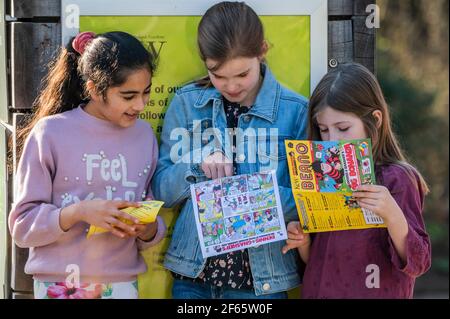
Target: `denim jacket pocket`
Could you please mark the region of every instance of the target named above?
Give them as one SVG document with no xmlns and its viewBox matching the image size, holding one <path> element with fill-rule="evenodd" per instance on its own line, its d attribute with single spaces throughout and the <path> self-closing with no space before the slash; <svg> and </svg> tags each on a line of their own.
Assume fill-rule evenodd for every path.
<svg viewBox="0 0 450 319">
<path fill-rule="evenodd" d="M 167 250 L 164 265 L 173 271 L 192 278 L 198 276 L 205 264 L 205 260 L 202 255 L 192 206 L 193 204 L 192 200 L 188 199 L 184 205 L 175 225 L 171 242 Z"/>
<path fill-rule="evenodd" d="M 262 141 L 258 141 L 257 151 L 258 163 L 258 168 L 260 172 L 265 171 L 274 170 L 278 170 L 279 162 L 286 159 L 286 153 L 284 143 L 285 138 L 279 137 L 275 145 L 274 140 L 267 139 Z"/>
<path fill-rule="evenodd" d="M 174 230 L 172 236 L 172 240 L 169 249 L 172 255 L 175 255 L 179 257 L 187 251 L 193 251 L 195 247 L 196 241 L 194 240 L 194 236 L 198 243 L 197 233 L 193 211 L 192 207 L 193 203 L 191 199 L 187 199 L 180 212 L 177 220 L 175 224 Z"/>
<path fill-rule="evenodd" d="M 287 161 L 286 148 L 285 150 L 284 140 L 290 137 L 280 136 L 277 142 L 276 149 L 273 147 L 269 148 L 269 141 L 265 142 L 267 143 L 265 147 L 261 147 L 261 145 L 259 142 L 257 151 L 258 157 L 258 171 L 261 172 L 275 170 L 276 172 L 278 184 L 279 186 L 290 187 L 289 176 Z"/>
</svg>

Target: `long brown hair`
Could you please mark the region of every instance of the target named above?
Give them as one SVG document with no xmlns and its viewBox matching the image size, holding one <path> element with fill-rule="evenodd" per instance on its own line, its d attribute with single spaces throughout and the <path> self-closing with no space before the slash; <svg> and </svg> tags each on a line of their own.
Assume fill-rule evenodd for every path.
<svg viewBox="0 0 450 319">
<path fill-rule="evenodd" d="M 199 24 L 197 42 L 201 59 L 205 62 L 208 58 L 218 62 L 214 67 L 213 71 L 218 69 L 228 60 L 239 57 L 249 58 L 261 56 L 266 49 L 264 43 L 264 31 L 262 23 L 258 16 L 253 9 L 243 2 L 231 2 L 225 1 L 216 4 L 209 8 L 203 16 Z M 197 81 L 197 84 L 208 86 L 211 84 L 208 76 Z"/>
<path fill-rule="evenodd" d="M 309 125 L 308 138 L 312 140 L 321 140 L 320 130 L 316 119 L 318 113 L 327 107 L 343 112 L 352 113 L 359 117 L 362 121 L 369 138 L 371 138 L 373 151 L 374 160 L 376 165 L 391 164 L 398 165 L 404 169 L 413 180 L 415 180 L 414 175 L 417 175 L 420 181 L 421 187 L 426 193 L 429 191 L 427 184 L 421 175 L 407 160 L 391 127 L 391 119 L 389 109 L 379 84 L 376 78 L 367 68 L 360 64 L 356 63 L 346 63 L 340 65 L 325 75 L 316 87 L 310 99 L 308 119 Z M 377 110 L 382 114 L 381 126 L 377 127 L 377 119 L 372 113 Z"/>
</svg>

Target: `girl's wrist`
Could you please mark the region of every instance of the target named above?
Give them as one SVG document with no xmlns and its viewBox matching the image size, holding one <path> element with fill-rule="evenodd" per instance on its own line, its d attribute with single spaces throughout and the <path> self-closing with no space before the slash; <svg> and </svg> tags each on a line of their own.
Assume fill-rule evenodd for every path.
<svg viewBox="0 0 450 319">
<path fill-rule="evenodd" d="M 62 208 L 60 212 L 60 218 L 59 220 L 61 229 L 64 231 L 67 231 L 72 227 L 78 222 L 83 220 L 82 219 L 81 212 L 76 208 L 78 208 L 77 204 L 72 204 L 72 205 Z"/>
<path fill-rule="evenodd" d="M 308 241 L 307 241 L 299 246 L 298 248 L 305 249 L 309 248 L 311 243 L 309 239 Z"/>
<path fill-rule="evenodd" d="M 305 264 L 308 262 L 309 256 L 310 246 L 305 244 L 306 245 L 300 246 L 302 247 L 297 247 L 297 250 L 301 258 Z"/>
<path fill-rule="evenodd" d="M 75 221 L 76 222 L 80 221 L 84 221 L 85 223 L 85 211 L 84 209 L 80 209 L 81 204 L 82 205 L 81 201 L 80 203 L 73 204 L 70 206 L 69 206 L 71 209 L 72 216 Z"/>
<path fill-rule="evenodd" d="M 398 209 L 394 210 L 394 213 L 387 216 L 384 220 L 385 223 L 388 228 L 397 226 L 398 225 L 402 223 L 407 223 L 406 219 L 403 213 L 400 209 L 401 208 L 396 208 Z"/>
<path fill-rule="evenodd" d="M 154 239 L 157 233 L 158 229 L 158 223 L 159 222 L 155 221 L 152 226 L 149 226 L 145 233 L 138 236 L 139 239 L 143 241 L 150 241 Z"/>
</svg>

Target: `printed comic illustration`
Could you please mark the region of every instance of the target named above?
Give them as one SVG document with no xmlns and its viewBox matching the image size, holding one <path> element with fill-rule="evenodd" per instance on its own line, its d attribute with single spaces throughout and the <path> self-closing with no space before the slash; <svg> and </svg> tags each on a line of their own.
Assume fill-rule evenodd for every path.
<svg viewBox="0 0 450 319">
<path fill-rule="evenodd" d="M 374 164 L 371 149 L 371 142 L 369 138 L 360 140 L 340 141 L 328 141 L 286 140 L 285 143 L 288 156 L 288 164 L 293 194 L 302 227 L 305 233 L 381 227 L 386 227 L 382 218 L 367 209 L 362 209 L 351 195 L 360 184 L 375 184 Z"/>
<path fill-rule="evenodd" d="M 275 172 L 271 172 L 247 174 L 221 178 L 191 185 L 191 192 L 199 237 L 203 256 L 206 258 L 212 256 L 256 246 L 266 243 L 287 239 L 286 231 Z"/>
</svg>

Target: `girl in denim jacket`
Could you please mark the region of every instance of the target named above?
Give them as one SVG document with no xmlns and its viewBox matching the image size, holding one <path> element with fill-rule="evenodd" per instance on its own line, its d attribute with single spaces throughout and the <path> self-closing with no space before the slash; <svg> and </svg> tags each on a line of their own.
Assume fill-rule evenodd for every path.
<svg viewBox="0 0 450 319">
<path fill-rule="evenodd" d="M 222 2 L 211 7 L 201 19 L 198 29 L 198 44 L 201 57 L 208 71 L 208 75 L 200 80 L 182 87 L 175 95 L 167 111 L 161 137 L 160 156 L 152 184 L 155 196 L 164 201 L 169 208 L 181 204 L 181 211 L 175 226 L 171 243 L 165 257 L 164 266 L 171 271 L 175 279 L 172 293 L 174 298 L 287 298 L 287 291 L 301 284 L 297 251 L 293 250 L 284 255 L 280 252 L 284 242 L 276 242 L 204 259 L 201 254 L 190 193 L 190 184 L 227 176 L 275 170 L 277 177 L 285 222 L 295 220 L 297 215 L 290 187 L 284 143 L 285 139 L 302 139 L 306 137 L 307 102 L 305 98 L 281 86 L 263 62 L 268 49 L 260 19 L 252 9 L 244 3 L 232 2 Z M 257 136 L 250 133 L 258 132 Z"/>
</svg>

